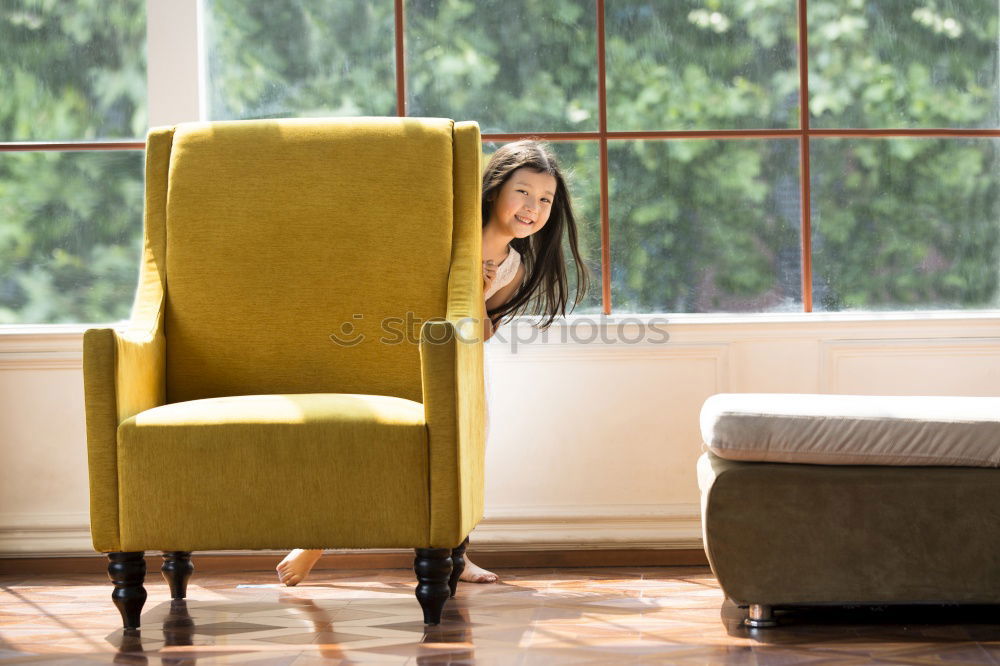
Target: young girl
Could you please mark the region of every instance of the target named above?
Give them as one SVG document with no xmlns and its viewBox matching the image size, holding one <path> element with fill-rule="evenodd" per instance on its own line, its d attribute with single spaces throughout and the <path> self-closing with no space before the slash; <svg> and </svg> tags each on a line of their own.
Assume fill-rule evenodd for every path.
<svg viewBox="0 0 1000 666">
<path fill-rule="evenodd" d="M 564 178 L 554 157 L 546 145 L 533 141 L 524 140 L 502 146 L 490 159 L 483 175 L 482 199 L 484 299 L 488 317 L 484 322 L 484 339 L 488 339 L 502 323 L 529 310 L 546 318 L 540 328 L 547 328 L 557 316 L 566 314 L 569 291 L 562 243 L 564 235 L 568 238 L 576 269 L 577 285 L 571 308 L 578 304 L 586 292 L 589 280 L 587 270 L 579 253 L 577 228 Z M 276 566 L 279 578 L 284 585 L 294 586 L 304 579 L 322 554 L 321 550 L 295 549 Z M 466 566 L 460 580 L 478 583 L 493 583 L 498 579 L 496 575 L 477 566 L 466 557 Z M 487 357 L 487 434 L 489 430 L 489 374 Z"/>
<path fill-rule="evenodd" d="M 564 177 L 554 156 L 546 145 L 529 140 L 503 145 L 489 160 L 483 176 L 482 197 L 484 294 L 487 316 L 483 338 L 488 340 L 503 322 L 528 311 L 544 316 L 540 328 L 547 328 L 557 316 L 565 316 L 569 293 L 566 265 L 562 245 L 565 236 L 575 264 L 576 288 L 571 309 L 582 300 L 588 286 L 588 272 L 579 252 L 577 227 Z M 466 566 L 461 579 L 468 582 L 491 583 L 499 579 L 496 575 L 477 566 L 466 556 Z M 488 353 L 485 359 L 487 399 L 487 439 L 489 439 L 490 359 Z"/>
</svg>

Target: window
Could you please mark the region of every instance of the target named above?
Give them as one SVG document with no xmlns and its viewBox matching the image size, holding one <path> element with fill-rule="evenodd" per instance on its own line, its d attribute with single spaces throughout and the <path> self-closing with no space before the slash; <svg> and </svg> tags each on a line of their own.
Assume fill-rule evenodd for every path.
<svg viewBox="0 0 1000 666">
<path fill-rule="evenodd" d="M 710 312 L 996 308 L 1000 302 L 1000 200 L 997 187 L 1000 108 L 998 4 L 989 0 L 686 0 L 575 0 L 487 2 L 468 0 L 383 0 L 379 3 L 333 3 L 324 11 L 303 0 L 280 0 L 255 11 L 275 18 L 270 23 L 233 0 L 212 0 L 209 23 L 252 27 L 218 34 L 209 62 L 236 91 L 216 108 L 246 105 L 240 95 L 254 88 L 247 118 L 276 94 L 283 98 L 282 115 L 369 112 L 443 116 L 480 121 L 487 152 L 505 141 L 533 135 L 549 140 L 574 175 L 572 191 L 585 222 L 582 241 L 598 282 L 582 312 Z M 263 83 L 273 80 L 304 97 L 296 104 Z M 342 75 L 320 87 L 327 98 L 318 104 L 307 93 L 334 71 Z M 301 53 L 287 54 L 289 44 L 306 39 Z M 395 78 L 387 66 L 394 41 Z"/>
<path fill-rule="evenodd" d="M 393 115 L 396 111 L 393 0 L 341 1 L 247 2 L 243 0 L 204 0 L 202 13 L 206 43 L 206 68 L 209 118 L 214 120 L 301 116 Z"/>
<path fill-rule="evenodd" d="M 486 2 L 474 0 L 374 0 L 363 2 L 201 0 L 205 97 L 201 103 L 209 119 L 341 115 L 430 115 L 477 120 L 484 131 L 484 151 L 524 136 L 548 139 L 569 171 L 584 253 L 597 284 L 579 311 L 612 313 L 979 309 L 1000 307 L 1000 203 L 997 142 L 1000 138 L 1000 9 L 994 0 L 577 0 Z M 28 141 L 123 141 L 86 146 L 121 149 L 145 132 L 142 60 L 145 0 L 116 0 L 88 12 L 67 3 L 16 0 L 0 11 L 0 80 L 17 94 L 0 99 L 0 322 L 114 319 L 125 315 L 134 281 L 141 202 L 141 165 L 126 153 L 23 151 Z"/>
<path fill-rule="evenodd" d="M 0 324 L 114 321 L 127 317 L 135 288 L 141 240 L 143 183 L 141 142 L 135 141 L 146 133 L 145 0 L 110 0 L 99 3 L 16 0 L 0 4 L 0 151 Z"/>
</svg>

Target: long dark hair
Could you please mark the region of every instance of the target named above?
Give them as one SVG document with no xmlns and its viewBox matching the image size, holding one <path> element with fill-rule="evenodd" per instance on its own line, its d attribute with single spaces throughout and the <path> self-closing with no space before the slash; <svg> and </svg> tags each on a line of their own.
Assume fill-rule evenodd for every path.
<svg viewBox="0 0 1000 666">
<path fill-rule="evenodd" d="M 531 314 L 540 314 L 547 318 L 539 327 L 546 330 L 557 316 L 565 316 L 569 293 L 566 267 L 562 247 L 563 232 L 568 234 L 569 246 L 574 257 L 577 279 L 576 291 L 570 311 L 582 300 L 589 286 L 589 275 L 578 249 L 578 231 L 566 183 L 555 157 L 546 145 L 532 140 L 522 140 L 504 145 L 492 155 L 484 172 L 482 188 L 482 223 L 484 227 L 488 224 L 495 199 L 502 187 L 515 171 L 522 168 L 550 175 L 556 179 L 557 186 L 548 221 L 538 232 L 523 238 L 514 238 L 509 245 L 521 255 L 525 270 L 525 279 L 508 302 L 487 312 L 495 326 L 525 312 L 531 305 Z"/>
</svg>

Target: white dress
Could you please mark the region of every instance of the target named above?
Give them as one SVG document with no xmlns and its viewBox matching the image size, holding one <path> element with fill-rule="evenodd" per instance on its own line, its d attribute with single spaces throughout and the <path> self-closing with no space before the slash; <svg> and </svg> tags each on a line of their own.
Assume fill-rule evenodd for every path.
<svg viewBox="0 0 1000 666">
<path fill-rule="evenodd" d="M 508 255 L 497 268 L 497 273 L 490 287 L 484 294 L 484 298 L 487 300 L 514 279 L 521 262 L 521 256 L 513 247 L 509 247 Z M 491 363 L 490 346 L 487 342 L 484 346 L 484 367 L 485 401 L 486 441 L 489 444 L 490 436 L 490 404 L 492 400 L 492 394 L 490 378 L 490 367 Z"/>
<path fill-rule="evenodd" d="M 514 248 L 508 246 L 509 251 L 507 256 L 500 264 L 497 268 L 497 273 L 490 287 L 484 294 L 484 300 L 488 300 L 502 288 L 511 282 L 516 274 L 521 262 L 521 256 Z"/>
</svg>

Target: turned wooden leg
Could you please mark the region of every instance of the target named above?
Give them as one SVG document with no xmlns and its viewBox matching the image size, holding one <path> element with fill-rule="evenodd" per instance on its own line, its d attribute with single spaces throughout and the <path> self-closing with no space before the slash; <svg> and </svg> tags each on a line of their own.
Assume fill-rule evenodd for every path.
<svg viewBox="0 0 1000 666">
<path fill-rule="evenodd" d="M 194 570 L 191 560 L 191 551 L 164 551 L 162 555 L 163 561 L 161 572 L 170 589 L 172 599 L 185 599 L 187 583 Z"/>
<path fill-rule="evenodd" d="M 138 629 L 140 625 L 140 619 L 141 611 L 147 597 L 147 593 L 143 586 L 146 568 L 143 550 L 136 552 L 116 552 L 108 553 L 109 562 L 108 569 L 109 576 L 115 587 L 111 598 L 121 614 L 124 629 Z"/>
<path fill-rule="evenodd" d="M 456 595 L 457 587 L 460 577 L 465 568 L 465 562 L 464 555 L 469 542 L 468 536 L 462 543 L 451 551 L 452 571 L 449 580 L 450 596 L 453 597 Z"/>
<path fill-rule="evenodd" d="M 422 608 L 424 617 L 424 623 L 430 625 L 436 625 L 440 623 L 442 611 L 445 603 L 450 596 L 449 581 L 452 569 L 451 549 L 429 549 L 417 548 L 414 563 L 414 568 L 418 582 L 416 590 L 416 597 Z"/>
</svg>

